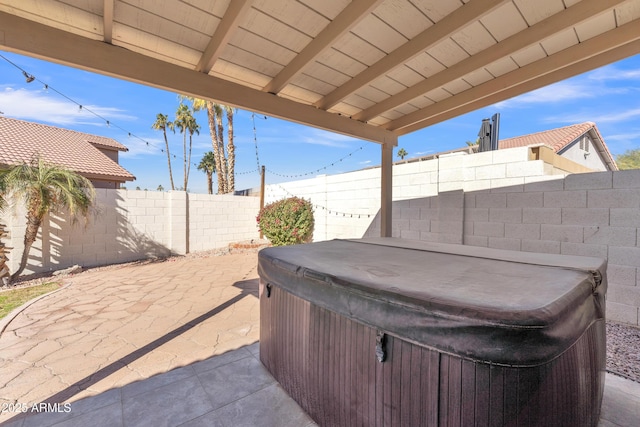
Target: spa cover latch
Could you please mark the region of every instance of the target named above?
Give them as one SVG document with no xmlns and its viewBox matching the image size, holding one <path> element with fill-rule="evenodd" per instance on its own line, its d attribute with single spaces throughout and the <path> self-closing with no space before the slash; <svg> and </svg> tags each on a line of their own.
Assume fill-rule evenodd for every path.
<svg viewBox="0 0 640 427">
<path fill-rule="evenodd" d="M 376 343 L 375 352 L 377 360 L 381 363 L 385 361 L 386 357 L 386 337 L 385 333 L 381 331 L 377 331 L 376 338 Z"/>
<path fill-rule="evenodd" d="M 595 292 L 596 288 L 597 288 L 601 285 L 602 281 L 602 275 L 599 271 L 595 270 L 596 271 L 592 271 L 591 273 L 593 277 L 594 281 L 593 291 Z"/>
<path fill-rule="evenodd" d="M 266 289 L 266 294 L 267 298 L 270 298 L 271 294 L 272 286 L 271 284 L 267 283 L 265 287 Z"/>
</svg>

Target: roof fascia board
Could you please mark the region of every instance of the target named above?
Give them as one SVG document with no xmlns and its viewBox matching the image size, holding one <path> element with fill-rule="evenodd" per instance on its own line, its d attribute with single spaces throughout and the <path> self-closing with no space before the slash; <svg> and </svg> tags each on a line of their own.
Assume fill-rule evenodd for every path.
<svg viewBox="0 0 640 427">
<path fill-rule="evenodd" d="M 3 49 L 119 78 L 194 97 L 213 100 L 232 106 L 377 143 L 397 145 L 397 135 L 390 131 L 318 109 L 310 105 L 303 104 L 153 58 L 118 47 L 57 29 L 0 11 L 0 45 Z"/>
<path fill-rule="evenodd" d="M 427 50 L 448 37 L 464 28 L 509 0 L 471 0 L 448 15 L 365 70 L 315 103 L 316 107 L 324 110 L 328 110 L 359 89 L 383 75 L 387 72 Z"/>
</svg>

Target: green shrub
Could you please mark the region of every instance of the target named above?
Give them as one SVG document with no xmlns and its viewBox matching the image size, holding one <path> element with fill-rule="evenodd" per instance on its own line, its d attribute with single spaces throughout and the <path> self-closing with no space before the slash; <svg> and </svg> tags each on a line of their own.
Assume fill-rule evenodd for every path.
<svg viewBox="0 0 640 427">
<path fill-rule="evenodd" d="M 260 212 L 257 218 L 258 226 L 260 230 L 269 241 L 275 246 L 291 245 L 310 242 L 312 238 L 314 223 L 313 210 L 310 202 L 301 198 L 294 197 L 285 199 L 266 205 Z"/>
</svg>

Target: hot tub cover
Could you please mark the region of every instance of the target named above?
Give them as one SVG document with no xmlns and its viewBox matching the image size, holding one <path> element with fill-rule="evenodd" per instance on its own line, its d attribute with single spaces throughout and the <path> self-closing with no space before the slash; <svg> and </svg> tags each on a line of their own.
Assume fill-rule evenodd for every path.
<svg viewBox="0 0 640 427">
<path fill-rule="evenodd" d="M 510 366 L 534 366 L 550 362 L 571 346 L 593 322 L 605 320 L 606 260 L 598 258 L 518 252 L 459 245 L 438 244 L 395 238 L 367 238 L 354 240 L 338 240 L 264 249 L 259 254 L 259 274 L 263 282 L 277 286 L 314 304 L 410 342 L 477 361 Z"/>
</svg>

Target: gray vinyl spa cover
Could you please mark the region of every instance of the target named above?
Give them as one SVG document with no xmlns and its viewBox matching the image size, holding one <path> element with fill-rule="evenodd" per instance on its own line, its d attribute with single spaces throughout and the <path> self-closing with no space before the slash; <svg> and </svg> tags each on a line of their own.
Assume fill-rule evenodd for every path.
<svg viewBox="0 0 640 427">
<path fill-rule="evenodd" d="M 570 347 L 593 322 L 603 321 L 605 316 L 606 260 L 597 258 L 517 252 L 459 245 L 438 244 L 394 238 L 369 238 L 356 240 L 335 240 L 301 245 L 267 248 L 259 252 L 259 275 L 263 283 L 274 285 L 314 304 L 404 340 L 476 361 L 512 366 L 533 366 L 548 363 Z"/>
</svg>

